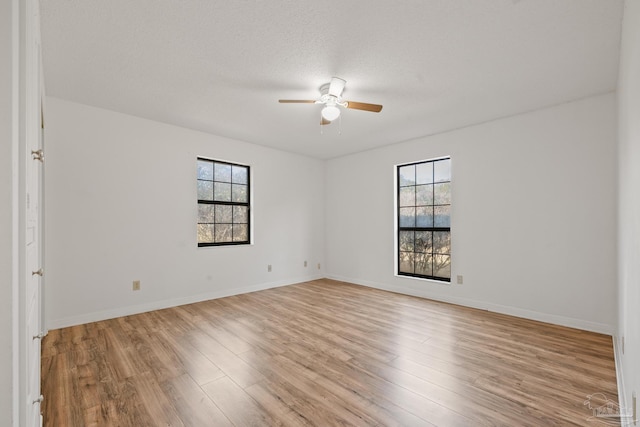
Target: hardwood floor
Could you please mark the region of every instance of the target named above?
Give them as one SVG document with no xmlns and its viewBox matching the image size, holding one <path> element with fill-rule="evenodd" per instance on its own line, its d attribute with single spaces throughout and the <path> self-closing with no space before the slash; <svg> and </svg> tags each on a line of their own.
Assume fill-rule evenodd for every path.
<svg viewBox="0 0 640 427">
<path fill-rule="evenodd" d="M 588 395 L 599 392 L 618 402 L 611 337 L 327 280 L 326 279 L 51 331 L 42 344 L 43 412 L 46 426 L 291 426 L 477 426 L 605 425 L 586 421 L 593 413 L 584 403 Z"/>
</svg>

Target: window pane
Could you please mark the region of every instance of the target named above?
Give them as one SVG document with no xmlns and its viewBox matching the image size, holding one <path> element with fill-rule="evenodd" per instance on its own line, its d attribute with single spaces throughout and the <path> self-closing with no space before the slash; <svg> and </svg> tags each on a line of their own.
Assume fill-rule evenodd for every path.
<svg viewBox="0 0 640 427">
<path fill-rule="evenodd" d="M 416 227 L 433 227 L 434 225 L 433 206 L 427 207 L 420 207 L 416 208 Z"/>
<path fill-rule="evenodd" d="M 399 168 L 399 172 L 400 186 L 415 185 L 415 165 L 410 165 L 408 166 L 404 166 Z"/>
<path fill-rule="evenodd" d="M 244 224 L 234 224 L 233 227 L 233 241 L 247 241 L 248 239 L 248 225 Z"/>
<path fill-rule="evenodd" d="M 429 184 L 433 182 L 433 162 L 426 162 L 428 163 L 423 163 L 416 165 L 416 184 Z"/>
<path fill-rule="evenodd" d="M 232 181 L 233 183 L 242 184 L 248 184 L 248 168 L 246 167 L 234 165 L 232 167 Z"/>
<path fill-rule="evenodd" d="M 198 200 L 213 200 L 213 182 L 209 181 L 204 181 L 198 180 L 197 185 L 197 194 Z"/>
<path fill-rule="evenodd" d="M 399 225 L 401 227 L 415 227 L 415 212 L 416 208 L 413 207 L 409 208 L 400 208 L 400 212 Z"/>
<path fill-rule="evenodd" d="M 214 182 L 214 201 L 231 202 L 231 184 L 226 183 Z"/>
<path fill-rule="evenodd" d="M 232 224 L 232 210 L 233 206 L 227 205 L 215 205 L 215 218 L 217 224 L 223 223 Z"/>
<path fill-rule="evenodd" d="M 213 181 L 213 162 L 201 160 L 198 160 L 197 165 L 198 170 L 197 173 L 197 178 L 202 180 L 206 180 Z"/>
<path fill-rule="evenodd" d="M 433 275 L 437 277 L 447 278 L 451 278 L 451 274 L 450 255 L 434 255 L 433 260 L 434 260 L 433 265 L 433 271 L 434 269 Z"/>
<path fill-rule="evenodd" d="M 210 204 L 198 204 L 198 223 L 214 223 L 214 205 Z"/>
<path fill-rule="evenodd" d="M 250 190 L 249 186 L 250 176 L 250 167 L 221 161 L 197 158 L 197 187 L 198 203 L 197 232 L 198 246 L 207 246 L 240 243 L 249 243 L 250 237 Z"/>
<path fill-rule="evenodd" d="M 232 242 L 232 224 L 215 224 L 215 243 L 224 242 Z"/>
<path fill-rule="evenodd" d="M 214 172 L 214 180 L 222 182 L 231 182 L 231 165 L 219 163 L 215 163 Z"/>
<path fill-rule="evenodd" d="M 433 205 L 433 185 L 420 185 L 416 187 L 416 206 L 427 205 Z"/>
<path fill-rule="evenodd" d="M 450 181 L 451 173 L 450 174 L 451 160 L 449 159 L 434 162 L 434 181 L 439 182 Z"/>
<path fill-rule="evenodd" d="M 402 274 L 435 279 L 450 282 L 451 270 L 450 266 L 451 244 L 450 224 L 451 220 L 451 159 L 445 159 L 425 161 L 398 166 L 397 198 L 398 202 L 397 214 L 398 226 L 398 274 Z"/>
<path fill-rule="evenodd" d="M 450 205 L 445 205 L 443 206 L 438 206 L 434 207 L 434 212 L 435 216 L 434 221 L 434 227 L 450 227 Z"/>
<path fill-rule="evenodd" d="M 214 224 L 197 224 L 197 231 L 198 243 L 214 243 Z"/>
<path fill-rule="evenodd" d="M 432 231 L 417 231 L 415 234 L 415 252 L 424 253 L 432 253 Z"/>
<path fill-rule="evenodd" d="M 408 273 L 414 274 L 414 252 L 400 252 L 399 272 Z"/>
<path fill-rule="evenodd" d="M 450 254 L 451 250 L 451 246 L 450 231 L 444 231 L 442 232 L 433 232 L 433 252 L 443 254 Z"/>
<path fill-rule="evenodd" d="M 233 222 L 234 224 L 238 224 L 242 223 L 244 224 L 248 223 L 248 208 L 243 206 L 233 206 Z"/>
<path fill-rule="evenodd" d="M 400 249 L 401 251 L 412 252 L 414 251 L 414 232 L 412 231 L 400 231 L 400 237 L 399 235 L 400 243 Z"/>
<path fill-rule="evenodd" d="M 432 276 L 432 266 L 433 258 L 431 254 L 421 253 L 419 254 L 415 254 L 415 274 L 418 274 L 428 276 Z"/>
<path fill-rule="evenodd" d="M 415 206 L 415 188 L 417 187 L 411 186 L 407 187 L 404 187 L 400 189 L 400 206 Z"/>
<path fill-rule="evenodd" d="M 231 198 L 233 202 L 242 203 L 247 203 L 248 199 L 247 198 L 247 185 L 233 184 L 231 186 Z"/>
<path fill-rule="evenodd" d="M 437 205 L 451 204 L 450 183 L 446 183 L 436 184 L 434 186 L 434 204 Z"/>
</svg>

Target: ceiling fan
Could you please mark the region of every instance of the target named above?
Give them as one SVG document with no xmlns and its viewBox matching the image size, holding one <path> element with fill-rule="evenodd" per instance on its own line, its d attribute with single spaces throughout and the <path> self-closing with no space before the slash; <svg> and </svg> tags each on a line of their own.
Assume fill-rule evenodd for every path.
<svg viewBox="0 0 640 427">
<path fill-rule="evenodd" d="M 332 77 L 331 82 L 324 84 L 320 87 L 321 96 L 316 100 L 292 100 L 280 99 L 279 103 L 306 103 L 323 104 L 324 106 L 321 112 L 321 125 L 329 124 L 340 116 L 341 110 L 337 107 L 341 107 L 379 113 L 382 109 L 382 105 L 342 100 L 342 94 L 346 81 L 337 77 Z"/>
</svg>

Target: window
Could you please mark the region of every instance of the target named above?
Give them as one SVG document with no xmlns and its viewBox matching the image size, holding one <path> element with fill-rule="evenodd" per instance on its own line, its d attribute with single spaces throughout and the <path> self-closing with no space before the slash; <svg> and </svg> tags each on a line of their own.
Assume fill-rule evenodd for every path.
<svg viewBox="0 0 640 427">
<path fill-rule="evenodd" d="M 451 158 L 433 160 L 397 166 L 397 207 L 398 233 L 397 237 L 398 247 L 397 261 L 399 275 L 409 276 L 450 282 L 451 274 L 451 238 L 450 223 L 451 201 Z"/>
<path fill-rule="evenodd" d="M 250 170 L 248 166 L 208 159 L 197 158 L 197 187 L 198 209 L 197 232 L 198 246 L 250 244 Z"/>
</svg>

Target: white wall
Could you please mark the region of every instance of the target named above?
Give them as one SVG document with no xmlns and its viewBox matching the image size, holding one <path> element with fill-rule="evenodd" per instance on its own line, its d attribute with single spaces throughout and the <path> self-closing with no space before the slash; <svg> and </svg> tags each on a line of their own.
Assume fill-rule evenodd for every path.
<svg viewBox="0 0 640 427">
<path fill-rule="evenodd" d="M 14 128 L 13 118 L 15 112 L 13 106 L 14 98 L 12 92 L 13 85 L 12 70 L 15 63 L 13 56 L 13 51 L 15 39 L 13 35 L 13 10 L 14 2 L 0 2 L 0 425 L 7 426 L 12 425 L 13 409 L 13 362 L 12 358 L 15 348 L 13 340 L 14 321 L 12 308 L 14 300 L 13 295 L 15 264 L 14 252 L 13 215 L 14 203 L 13 196 L 17 178 L 14 175 L 13 160 L 14 156 L 13 143 L 15 139 L 13 134 Z"/>
<path fill-rule="evenodd" d="M 620 400 L 630 410 L 632 392 L 640 393 L 640 1 L 625 1 L 618 97 L 619 125 L 619 225 L 618 229 L 619 275 L 619 291 L 618 360 Z M 625 351 L 622 355 L 622 336 L 625 341 Z"/>
<path fill-rule="evenodd" d="M 314 266 L 324 262 L 323 162 L 301 156 L 48 97 L 46 137 L 46 240 L 47 280 L 46 309 L 49 329 L 163 307 L 313 279 L 324 274 Z M 198 248 L 196 240 L 196 156 L 211 157 L 250 165 L 252 174 L 254 245 Z M 132 292 L 132 280 L 141 280 L 141 291 Z M 273 272 L 267 273 L 267 264 L 273 265 Z"/>
<path fill-rule="evenodd" d="M 616 135 L 615 95 L 608 94 L 403 143 L 328 161 L 326 170 L 327 276 L 341 280 L 595 331 L 614 333 L 616 321 Z M 464 275 L 463 286 L 394 276 L 394 165 L 448 155 L 452 157 L 452 275 Z"/>
</svg>

